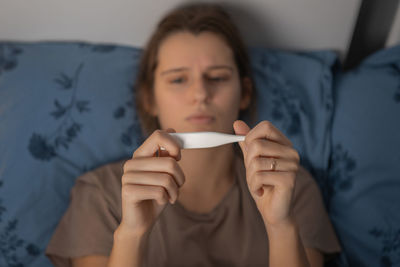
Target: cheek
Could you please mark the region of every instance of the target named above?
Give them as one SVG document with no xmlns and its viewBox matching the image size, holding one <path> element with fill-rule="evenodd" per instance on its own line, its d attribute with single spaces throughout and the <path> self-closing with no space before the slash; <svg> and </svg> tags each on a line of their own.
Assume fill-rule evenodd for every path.
<svg viewBox="0 0 400 267">
<path fill-rule="evenodd" d="M 155 89 L 155 104 L 157 108 L 159 117 L 176 117 L 177 112 L 178 114 L 183 102 L 182 101 L 179 96 L 179 95 L 168 93 L 167 90 L 162 90 L 162 88 L 159 88 Z M 161 89 L 159 90 L 156 89 Z"/>
<path fill-rule="evenodd" d="M 219 92 L 219 93 L 216 97 L 216 99 L 220 105 L 224 107 L 224 110 L 235 111 L 233 110 L 239 109 L 241 93 L 240 85 L 239 87 L 236 83 L 232 85 L 231 85 L 229 89 L 230 90 L 224 90 Z"/>
</svg>

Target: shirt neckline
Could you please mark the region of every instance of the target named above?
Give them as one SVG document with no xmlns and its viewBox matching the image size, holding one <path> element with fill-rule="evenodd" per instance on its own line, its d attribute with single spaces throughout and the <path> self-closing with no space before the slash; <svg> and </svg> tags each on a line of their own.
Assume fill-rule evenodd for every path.
<svg viewBox="0 0 400 267">
<path fill-rule="evenodd" d="M 177 201 L 176 201 L 174 205 L 177 209 L 178 210 L 185 215 L 195 220 L 204 221 L 210 220 L 210 219 L 214 218 L 214 213 L 215 215 L 218 211 L 230 197 L 238 186 L 239 182 L 238 181 L 238 172 L 236 167 L 237 161 L 237 156 L 235 156 L 235 157 L 232 168 L 233 168 L 234 177 L 234 181 L 232 185 L 228 191 L 215 207 L 209 212 L 201 213 L 193 211 L 187 210 L 182 204 Z"/>
</svg>

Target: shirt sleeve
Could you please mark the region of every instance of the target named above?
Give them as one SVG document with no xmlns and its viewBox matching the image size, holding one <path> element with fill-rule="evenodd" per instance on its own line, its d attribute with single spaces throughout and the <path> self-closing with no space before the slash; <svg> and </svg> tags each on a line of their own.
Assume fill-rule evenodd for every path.
<svg viewBox="0 0 400 267">
<path fill-rule="evenodd" d="M 112 248 L 113 240 L 113 233 L 118 226 L 120 221 L 115 211 L 118 210 L 110 201 L 109 195 L 105 193 L 102 187 L 95 183 L 87 181 L 93 180 L 88 173 L 84 179 L 78 179 L 71 191 L 69 207 L 59 223 L 50 241 L 46 250 L 46 254 L 53 264 L 58 267 L 71 266 L 71 259 L 89 255 L 102 255 L 109 256 Z"/>
<path fill-rule="evenodd" d="M 294 195 L 294 204 L 293 211 L 295 219 L 299 229 L 301 239 L 305 247 L 317 249 L 324 254 L 331 254 L 340 252 L 341 248 L 333 227 L 330 221 L 330 219 L 325 209 L 322 197 L 319 188 L 309 172 L 301 167 L 297 177 Z"/>
</svg>

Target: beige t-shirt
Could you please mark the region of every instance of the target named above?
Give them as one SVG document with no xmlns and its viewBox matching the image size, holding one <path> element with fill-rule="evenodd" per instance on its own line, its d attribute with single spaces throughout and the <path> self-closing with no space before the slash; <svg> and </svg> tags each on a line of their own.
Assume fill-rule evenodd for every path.
<svg viewBox="0 0 400 267">
<path fill-rule="evenodd" d="M 235 183 L 215 208 L 210 213 L 202 214 L 186 210 L 178 201 L 174 204 L 168 203 L 151 230 L 142 266 L 148 267 L 177 266 L 268 266 L 268 257 L 269 253 L 267 233 L 262 218 L 248 189 L 244 164 L 241 156 L 236 156 L 234 165 L 236 177 Z M 109 256 L 113 243 L 113 234 L 121 220 L 121 179 L 123 171 L 124 160 L 100 167 L 79 177 L 71 192 L 71 200 L 70 205 L 60 222 L 46 250 L 46 254 L 56 266 L 70 266 L 70 259 L 87 255 L 99 254 Z M 309 173 L 301 167 L 296 181 L 294 197 L 294 214 L 303 244 L 307 247 L 315 248 L 326 254 L 340 252 L 340 247 L 332 226 L 323 205 L 321 195 L 316 184 Z"/>
</svg>

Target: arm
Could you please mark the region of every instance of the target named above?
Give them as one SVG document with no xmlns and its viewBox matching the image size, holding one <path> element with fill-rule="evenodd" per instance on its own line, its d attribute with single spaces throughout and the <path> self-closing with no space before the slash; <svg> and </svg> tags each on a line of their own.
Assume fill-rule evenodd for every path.
<svg viewBox="0 0 400 267">
<path fill-rule="evenodd" d="M 291 223 L 278 227 L 270 227 L 267 229 L 269 240 L 269 246 L 270 266 L 298 266 L 321 267 L 323 266 L 323 261 L 324 261 L 322 253 L 315 249 L 311 248 L 305 248 L 302 243 L 300 239 L 298 231 L 295 223 Z"/>
<path fill-rule="evenodd" d="M 146 234 L 138 234 L 134 232 L 125 231 L 122 226 L 115 231 L 114 236 L 114 242 L 109 261 L 107 267 L 139 267 L 141 263 L 143 252 L 144 243 L 146 239 Z"/>
<path fill-rule="evenodd" d="M 261 122 L 251 130 L 243 121 L 236 121 L 233 126 L 236 134 L 246 135 L 244 142 L 238 142 L 244 155 L 244 161 L 246 169 L 246 178 L 249 190 L 263 219 L 268 234 L 269 242 L 269 266 L 273 267 L 288 266 L 295 267 L 322 266 L 321 260 L 322 256 L 319 252 L 313 249 L 305 249 L 299 235 L 299 232 L 293 216 L 293 197 L 300 160 L 298 152 L 294 149 L 292 144 L 289 139 L 269 122 L 265 121 Z"/>
<path fill-rule="evenodd" d="M 127 161 L 124 166 L 124 173 L 122 177 L 122 187 L 121 191 L 122 201 L 122 218 L 121 223 L 114 233 L 114 241 L 108 265 L 108 267 L 139 267 L 141 264 L 149 234 L 152 226 L 168 202 L 173 203 L 177 200 L 179 187 L 182 186 L 185 180 L 183 172 L 177 163 L 180 158 L 180 149 L 179 145 L 166 131 L 156 130 L 135 152 L 132 159 Z M 161 146 L 167 149 L 164 154 L 158 149 Z M 159 154 L 155 157 L 157 151 Z M 173 129 L 166 129 L 174 131 Z"/>
<path fill-rule="evenodd" d="M 156 130 L 135 152 L 132 159 L 126 161 L 123 167 L 123 174 L 121 180 L 122 217 L 121 222 L 115 231 L 113 237 L 113 244 L 109 259 L 108 257 L 93 255 L 86 257 L 78 258 L 73 260 L 73 267 L 105 266 L 112 267 L 136 267 L 141 265 L 149 233 L 152 226 L 168 202 L 174 203 L 178 196 L 179 187 L 183 185 L 185 178 L 182 170 L 177 163 L 181 156 L 179 144 L 169 135 L 165 133 L 169 131 L 175 131 L 172 129 L 167 129 L 166 131 Z M 160 146 L 164 147 L 168 151 L 162 152 L 158 151 Z M 155 151 L 159 153 L 157 158 Z"/>
</svg>

